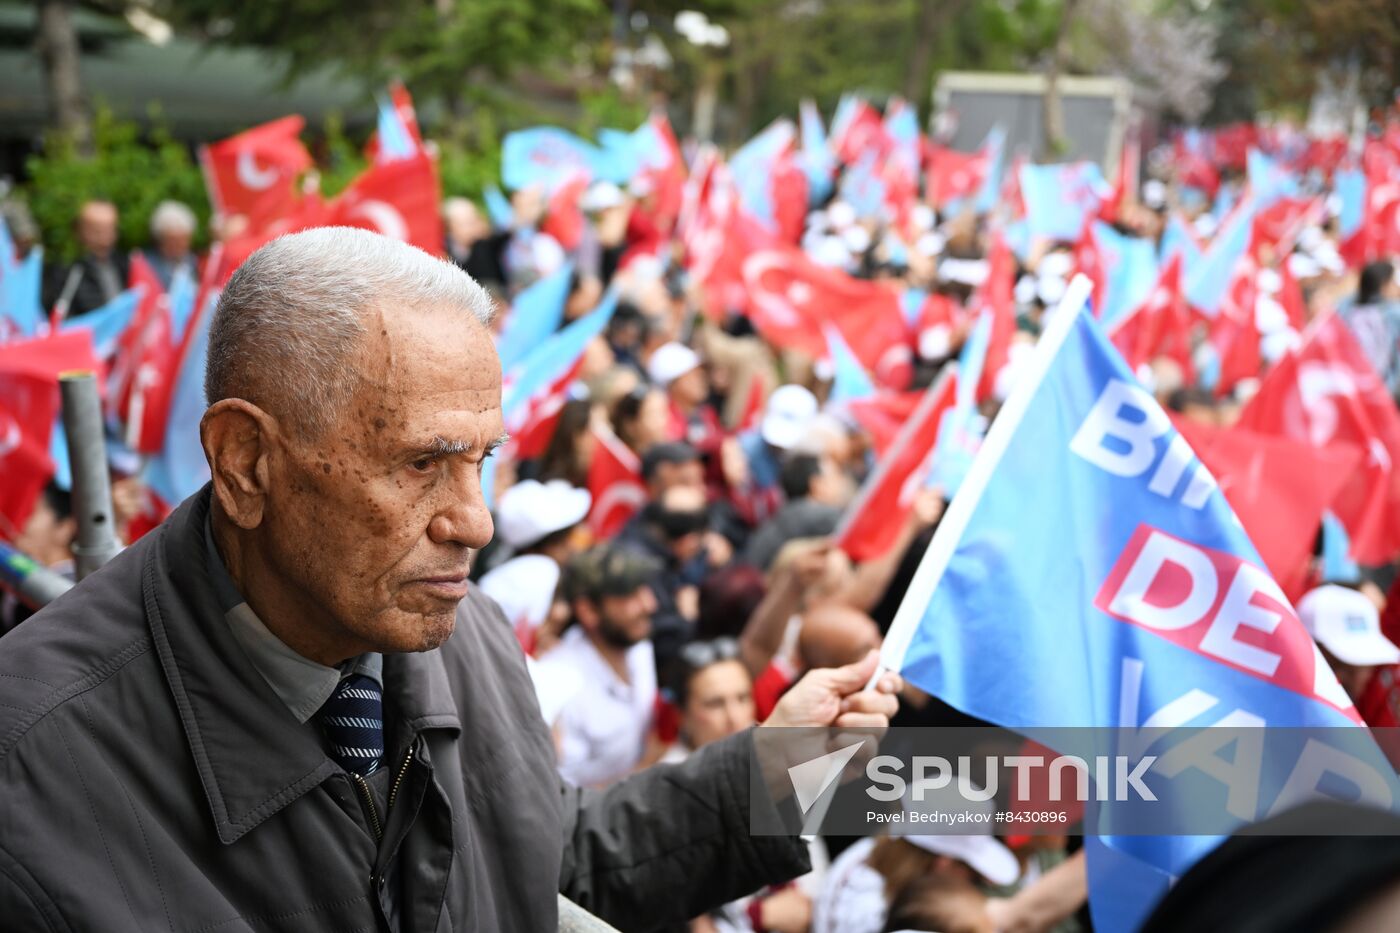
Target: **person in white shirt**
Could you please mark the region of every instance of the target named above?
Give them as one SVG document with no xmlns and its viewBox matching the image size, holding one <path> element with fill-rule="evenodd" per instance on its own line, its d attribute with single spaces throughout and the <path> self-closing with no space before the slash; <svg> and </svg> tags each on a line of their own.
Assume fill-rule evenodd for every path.
<svg viewBox="0 0 1400 933">
<path fill-rule="evenodd" d="M 654 560 L 607 543 L 576 556 L 566 568 L 563 586 L 574 620 L 557 647 L 544 655 L 532 670 L 542 709 L 558 711 L 553 722 L 561 776 L 581 787 L 608 785 L 642 765 L 653 723 L 658 690 L 650 632 L 656 602 L 648 582 L 661 570 Z"/>
<path fill-rule="evenodd" d="M 483 575 L 480 588 L 502 607 L 527 655 L 541 654 L 553 645 L 553 633 L 540 631 L 550 616 L 562 568 L 577 551 L 575 530 L 585 520 L 591 505 L 590 493 L 560 480 L 543 483 L 533 480 L 524 480 L 512 486 L 502 494 L 496 510 L 496 533 L 516 555 Z"/>
</svg>

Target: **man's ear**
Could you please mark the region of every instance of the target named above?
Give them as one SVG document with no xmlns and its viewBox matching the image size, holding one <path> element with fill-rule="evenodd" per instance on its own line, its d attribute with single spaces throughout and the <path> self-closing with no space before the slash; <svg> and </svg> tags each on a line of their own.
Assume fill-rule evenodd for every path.
<svg viewBox="0 0 1400 933">
<path fill-rule="evenodd" d="M 245 399 L 222 399 L 206 410 L 200 425 L 201 441 L 211 472 L 214 495 L 226 516 L 237 526 L 246 530 L 254 529 L 261 523 L 270 485 L 270 453 L 277 434 L 276 421 L 265 411 Z"/>
</svg>

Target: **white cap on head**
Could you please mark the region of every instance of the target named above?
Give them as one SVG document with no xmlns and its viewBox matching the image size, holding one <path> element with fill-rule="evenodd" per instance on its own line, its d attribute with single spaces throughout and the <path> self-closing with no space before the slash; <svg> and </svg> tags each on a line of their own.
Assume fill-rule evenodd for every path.
<svg viewBox="0 0 1400 933">
<path fill-rule="evenodd" d="M 843 231 L 842 239 L 849 250 L 854 254 L 862 254 L 870 248 L 872 241 L 871 234 L 862 226 L 850 226 Z"/>
<path fill-rule="evenodd" d="M 1068 250 L 1056 250 L 1046 254 L 1039 262 L 1036 271 L 1039 277 L 1043 278 L 1048 277 L 1067 279 L 1073 270 L 1075 263 L 1073 255 Z"/>
<path fill-rule="evenodd" d="M 1298 616 L 1314 639 L 1333 656 L 1347 664 L 1357 666 L 1372 666 L 1400 662 L 1400 650 L 1381 633 L 1378 610 L 1370 599 L 1358 591 L 1329 583 L 1311 590 L 1298 602 Z"/>
<path fill-rule="evenodd" d="M 1196 233 L 1202 237 L 1210 237 L 1216 232 L 1218 225 L 1216 218 L 1212 215 L 1208 213 L 1203 213 L 1196 218 L 1193 225 Z"/>
<path fill-rule="evenodd" d="M 1312 257 L 1303 253 L 1294 253 L 1288 257 L 1288 265 L 1291 275 L 1297 280 L 1313 278 L 1321 273 L 1321 268 Z"/>
<path fill-rule="evenodd" d="M 588 212 L 597 212 L 622 205 L 626 201 L 623 192 L 616 184 L 608 181 L 598 181 L 589 187 L 585 192 L 579 203 L 581 209 Z"/>
<path fill-rule="evenodd" d="M 497 506 L 496 528 L 504 542 L 517 550 L 535 543 L 549 535 L 580 523 L 586 517 L 591 506 L 591 495 L 587 490 L 577 489 L 561 479 L 543 483 L 533 480 L 525 480 L 512 486 L 503 493 Z"/>
<path fill-rule="evenodd" d="M 665 387 L 680 377 L 700 366 L 702 362 L 698 354 L 688 346 L 677 342 L 671 342 L 661 346 L 654 351 L 647 363 L 647 373 L 650 380 L 658 386 Z"/>
<path fill-rule="evenodd" d="M 967 799 L 959 790 L 960 781 L 955 778 L 938 788 L 930 778 L 911 782 L 902 801 L 906 813 L 930 814 L 934 812 L 968 814 L 970 821 L 966 824 L 979 830 L 976 834 L 961 835 L 923 834 L 902 836 L 908 842 L 930 853 L 942 855 L 961 861 L 991 883 L 1002 886 L 1013 884 L 1021 877 L 1020 865 L 1011 850 L 992 835 L 996 806 L 994 800 L 976 801 Z M 972 785 L 967 788 L 980 796 L 982 788 Z"/>
<path fill-rule="evenodd" d="M 818 403 L 814 395 L 804 387 L 792 383 L 777 388 L 769 398 L 760 425 L 760 434 L 764 441 L 777 448 L 784 450 L 790 449 L 801 440 L 818 411 Z"/>
<path fill-rule="evenodd" d="M 827 206 L 827 214 L 831 227 L 839 231 L 855 222 L 856 214 L 854 207 L 846 201 L 834 201 Z"/>
<path fill-rule="evenodd" d="M 1158 179 L 1150 179 L 1143 183 L 1142 192 L 1142 200 L 1144 205 L 1155 210 L 1165 205 L 1166 199 L 1166 185 Z"/>
</svg>

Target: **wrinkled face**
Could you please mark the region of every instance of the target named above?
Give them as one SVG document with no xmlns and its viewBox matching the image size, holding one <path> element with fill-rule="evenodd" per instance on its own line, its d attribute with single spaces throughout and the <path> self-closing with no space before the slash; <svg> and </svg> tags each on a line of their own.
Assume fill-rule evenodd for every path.
<svg viewBox="0 0 1400 933">
<path fill-rule="evenodd" d="M 468 591 L 467 576 L 473 551 L 486 546 L 494 531 L 481 486 L 482 461 L 503 434 L 500 364 L 485 328 L 456 309 L 398 309 L 368 317 L 369 334 L 355 364 L 360 383 L 352 401 L 320 439 L 308 442 L 288 437 L 272 461 L 267 518 L 259 529 L 260 546 L 273 552 L 271 562 L 343 631 L 347 642 L 383 652 L 428 651 L 444 642 L 453 630 L 455 608 Z"/>
<path fill-rule="evenodd" d="M 682 726 L 684 734 L 693 748 L 698 748 L 741 731 L 755 723 L 755 708 L 750 677 L 742 663 L 737 660 L 726 660 L 714 663 L 696 672 L 689 681 Z"/>
</svg>

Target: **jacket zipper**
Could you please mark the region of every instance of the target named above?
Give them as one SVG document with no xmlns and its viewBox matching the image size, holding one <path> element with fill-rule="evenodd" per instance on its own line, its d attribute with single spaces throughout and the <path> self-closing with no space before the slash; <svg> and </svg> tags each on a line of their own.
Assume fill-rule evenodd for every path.
<svg viewBox="0 0 1400 933">
<path fill-rule="evenodd" d="M 368 809 L 371 824 L 377 845 L 383 841 L 383 826 L 370 787 L 364 777 L 351 771 L 350 775 L 359 789 Z M 406 774 L 407 768 L 417 744 L 416 738 L 406 752 L 395 777 L 387 800 L 386 813 L 392 809 L 398 791 Z M 370 879 L 372 889 L 377 889 L 380 881 L 379 874 L 372 872 Z"/>
</svg>

